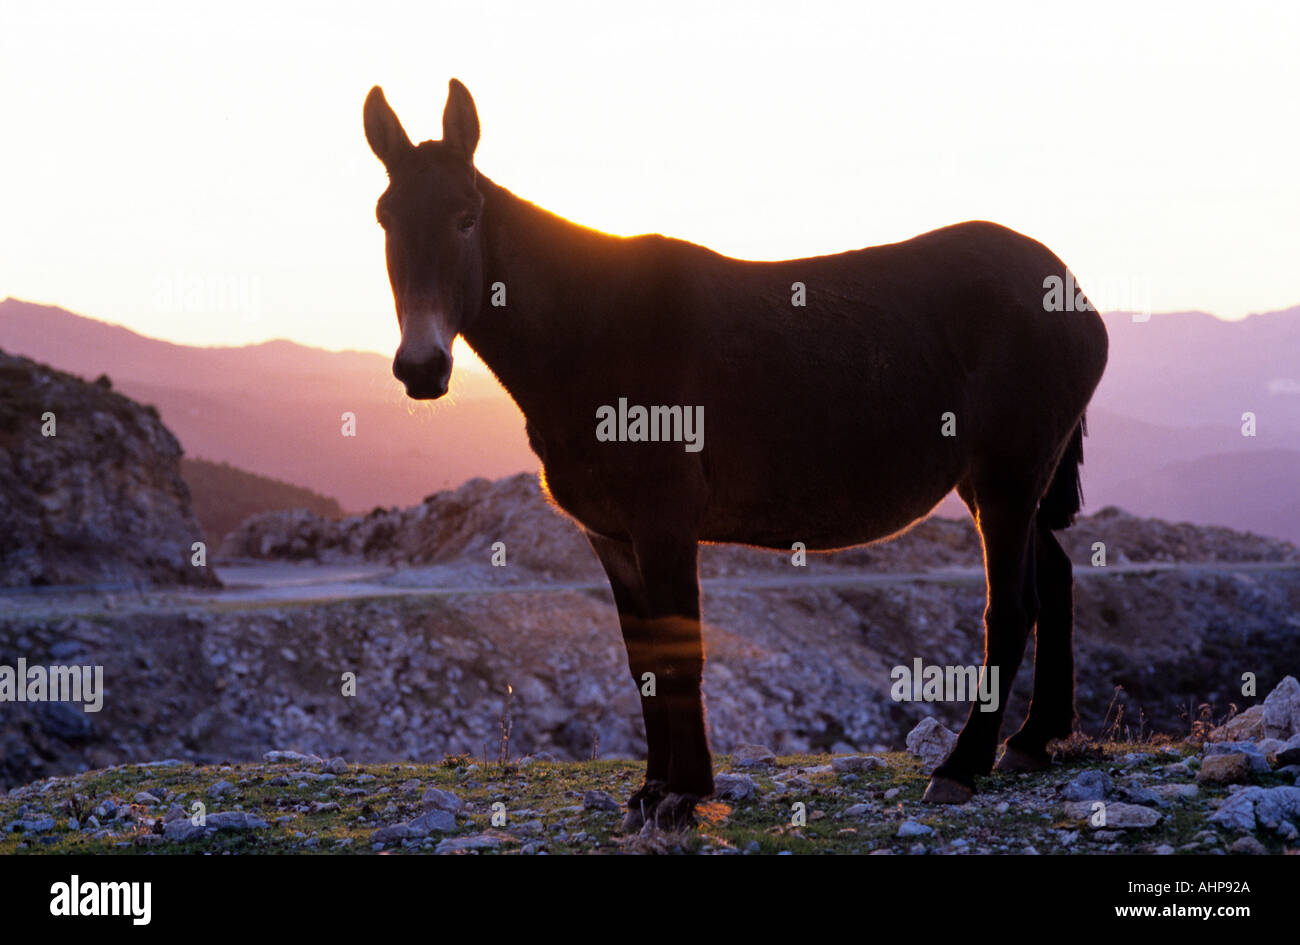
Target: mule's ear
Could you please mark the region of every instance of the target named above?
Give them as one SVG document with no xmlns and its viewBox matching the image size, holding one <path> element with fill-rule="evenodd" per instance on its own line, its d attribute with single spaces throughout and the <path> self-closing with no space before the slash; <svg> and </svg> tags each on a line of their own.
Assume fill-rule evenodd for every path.
<svg viewBox="0 0 1300 945">
<path fill-rule="evenodd" d="M 449 83 L 449 91 L 443 117 L 443 142 L 470 163 L 479 139 L 480 129 L 477 111 L 472 97 L 466 88 L 459 80 L 452 78 Z"/>
<path fill-rule="evenodd" d="M 375 86 L 370 91 L 365 101 L 363 113 L 366 138 L 376 156 L 390 169 L 398 158 L 414 147 L 393 110 L 387 102 L 381 87 Z"/>
</svg>

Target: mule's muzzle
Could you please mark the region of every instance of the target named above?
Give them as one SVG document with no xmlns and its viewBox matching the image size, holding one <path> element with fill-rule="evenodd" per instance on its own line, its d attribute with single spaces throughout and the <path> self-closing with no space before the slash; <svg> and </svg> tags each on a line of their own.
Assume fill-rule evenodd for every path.
<svg viewBox="0 0 1300 945">
<path fill-rule="evenodd" d="M 415 359 L 409 357 L 399 351 L 393 362 L 393 375 L 404 384 L 407 396 L 416 400 L 430 400 L 439 398 L 447 392 L 452 365 L 450 353 L 439 350 L 423 358 Z"/>
</svg>

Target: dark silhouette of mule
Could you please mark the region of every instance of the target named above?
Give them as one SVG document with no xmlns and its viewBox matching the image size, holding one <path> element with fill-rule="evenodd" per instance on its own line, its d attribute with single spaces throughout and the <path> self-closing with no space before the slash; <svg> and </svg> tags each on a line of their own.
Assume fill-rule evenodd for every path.
<svg viewBox="0 0 1300 945">
<path fill-rule="evenodd" d="M 1048 302 L 1050 280 L 1074 287 L 1063 263 L 1041 244 L 992 222 L 966 222 L 899 243 L 780 263 L 742 261 L 660 234 L 620 238 L 579 226 L 523 200 L 484 177 L 472 164 L 480 125 L 470 93 L 452 79 L 443 117 L 443 140 L 413 144 L 377 86 L 364 103 L 364 132 L 390 179 L 377 205 L 401 335 L 392 370 L 413 399 L 439 398 L 448 388 L 453 338 L 462 334 L 519 405 L 551 499 L 584 529 L 610 580 L 636 686 L 654 674 L 656 694 L 641 696 L 649 754 L 645 782 L 630 800 L 625 827 L 684 825 L 714 785 L 701 688 L 703 665 L 697 555 L 702 540 L 776 548 L 838 549 L 891 536 L 925 515 L 954 487 L 968 506 L 982 535 L 987 581 L 985 666 L 999 666 L 997 712 L 973 708 L 952 752 L 932 774 L 926 799 L 963 803 L 994 764 L 1002 715 L 1032 627 L 1037 637 L 1031 709 L 997 763 L 1003 771 L 1042 766 L 1050 738 L 1069 736 L 1074 722 L 1071 565 L 1052 531 L 1069 526 L 1079 508 L 1084 410 L 1103 373 L 1109 344 L 1102 320 L 1080 294 L 1058 306 Z M 675 424 L 688 413 L 705 421 L 698 449 L 688 449 Z M 658 409 L 656 439 L 635 418 L 635 408 Z"/>
</svg>

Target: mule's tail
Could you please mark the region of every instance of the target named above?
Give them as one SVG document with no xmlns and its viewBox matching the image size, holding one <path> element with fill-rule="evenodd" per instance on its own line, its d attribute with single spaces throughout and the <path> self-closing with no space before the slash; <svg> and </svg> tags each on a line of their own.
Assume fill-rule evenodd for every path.
<svg viewBox="0 0 1300 945">
<path fill-rule="evenodd" d="M 1083 438 L 1086 434 L 1086 416 L 1080 418 L 1049 485 L 1039 504 L 1038 520 L 1040 525 L 1053 530 L 1065 529 L 1072 525 L 1083 504 L 1083 493 L 1079 467 L 1083 462 Z"/>
</svg>

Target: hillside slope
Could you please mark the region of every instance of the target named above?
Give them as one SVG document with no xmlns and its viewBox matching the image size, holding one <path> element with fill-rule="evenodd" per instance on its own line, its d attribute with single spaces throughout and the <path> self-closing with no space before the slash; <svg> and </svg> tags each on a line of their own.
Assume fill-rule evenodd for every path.
<svg viewBox="0 0 1300 945">
<path fill-rule="evenodd" d="M 338 519 L 343 513 L 337 501 L 308 489 L 241 470 L 226 463 L 217 463 L 183 456 L 181 463 L 181 472 L 190 489 L 194 511 L 208 543 L 215 547 L 245 520 L 252 516 L 274 510 L 303 509 L 325 519 Z"/>
<path fill-rule="evenodd" d="M 107 379 L 92 383 L 0 351 L 0 532 L 0 586 L 142 582 L 161 584 L 213 585 L 217 580 L 210 568 L 192 566 L 192 544 L 203 536 L 191 508 L 190 493 L 179 471 L 180 445 L 152 408 L 144 407 L 111 390 Z"/>
</svg>

